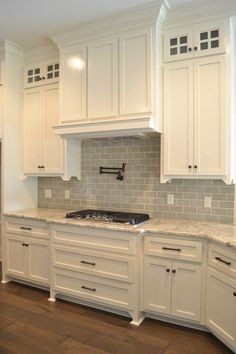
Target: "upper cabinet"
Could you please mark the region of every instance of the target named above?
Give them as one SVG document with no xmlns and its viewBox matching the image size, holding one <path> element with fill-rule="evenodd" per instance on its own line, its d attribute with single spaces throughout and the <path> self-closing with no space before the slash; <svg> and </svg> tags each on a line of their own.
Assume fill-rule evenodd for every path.
<svg viewBox="0 0 236 354">
<path fill-rule="evenodd" d="M 164 56 L 165 62 L 192 58 L 217 54 L 225 53 L 226 49 L 225 30 L 226 25 L 225 21 L 213 22 L 211 21 L 209 22 L 197 25 L 195 27 L 191 27 L 172 29 L 166 32 L 164 38 L 165 45 L 164 48 Z"/>
<path fill-rule="evenodd" d="M 231 65 L 234 61 L 235 50 L 232 37 L 226 36 L 226 33 L 233 35 L 233 31 L 230 32 L 231 23 L 220 22 L 218 26 L 207 27 L 204 23 L 196 26 L 196 33 L 186 37 L 184 30 L 176 31 L 181 34 L 177 41 L 182 46 L 184 41 L 190 43 L 192 39 L 198 40 L 197 48 L 201 48 L 192 58 L 188 51 L 182 55 L 183 49 L 178 48 L 176 58 L 186 60 L 175 60 L 164 64 L 164 133 L 162 137 L 163 150 L 162 155 L 162 172 L 163 182 L 171 178 L 204 178 L 221 179 L 228 184 L 235 180 L 235 149 L 234 126 L 235 122 L 234 111 L 235 102 L 234 97 L 235 90 L 234 77 L 234 72 Z M 225 47 L 231 38 L 232 42 L 231 51 L 224 53 Z M 166 46 L 173 39 L 168 32 Z M 165 47 L 165 53 L 170 55 L 171 51 Z M 204 46 L 200 46 L 204 39 Z M 210 56 L 216 52 L 220 54 Z"/>
<path fill-rule="evenodd" d="M 59 46 L 60 56 L 60 124 L 54 128 L 55 133 L 61 136 L 74 136 L 85 138 L 133 135 L 157 131 L 162 131 L 162 73 L 163 49 L 162 26 L 166 13 L 166 2 L 158 1 L 147 6 L 126 11 L 122 14 L 111 16 L 105 19 L 96 21 L 65 32 L 56 34 L 51 38 Z"/>
<path fill-rule="evenodd" d="M 59 63 L 56 59 L 55 61 L 45 62 L 47 63 L 42 63 L 25 67 L 24 74 L 24 87 L 27 88 L 46 84 L 47 83 L 53 83 L 58 82 L 59 78 Z"/>
<path fill-rule="evenodd" d="M 63 51 L 61 57 L 61 122 L 77 122 L 101 120 L 106 119 L 110 120 L 125 117 L 136 117 L 141 115 L 152 116 L 154 113 L 154 108 L 152 104 L 152 74 L 154 74 L 152 63 L 152 29 L 145 29 L 126 32 L 119 36 L 107 37 L 90 41 L 82 46 L 71 47 Z"/>
</svg>

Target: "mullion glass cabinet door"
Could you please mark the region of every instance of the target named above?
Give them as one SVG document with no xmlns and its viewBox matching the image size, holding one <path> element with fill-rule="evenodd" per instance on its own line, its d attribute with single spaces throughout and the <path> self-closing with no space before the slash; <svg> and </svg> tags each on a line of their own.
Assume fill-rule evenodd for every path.
<svg viewBox="0 0 236 354">
<path fill-rule="evenodd" d="M 166 32 L 165 37 L 164 46 L 165 62 L 173 61 L 191 58 L 193 57 L 193 53 L 192 34 L 191 29 L 186 29 L 182 30 L 182 28 L 180 32 L 174 30 Z"/>
<path fill-rule="evenodd" d="M 59 63 L 54 63 L 50 64 L 52 63 L 46 65 L 46 80 L 58 80 L 59 78 Z"/>
<path fill-rule="evenodd" d="M 43 70 L 41 66 L 30 66 L 32 67 L 27 67 L 25 68 L 24 77 L 24 81 L 25 87 L 30 87 L 38 85 L 43 83 L 41 81 L 45 80 L 44 76 L 43 75 Z"/>
<path fill-rule="evenodd" d="M 196 27 L 194 37 L 194 57 L 200 57 L 209 55 L 225 53 L 226 49 L 225 42 L 226 42 L 225 37 L 225 23 L 222 21 L 215 23 L 203 24 Z"/>
</svg>

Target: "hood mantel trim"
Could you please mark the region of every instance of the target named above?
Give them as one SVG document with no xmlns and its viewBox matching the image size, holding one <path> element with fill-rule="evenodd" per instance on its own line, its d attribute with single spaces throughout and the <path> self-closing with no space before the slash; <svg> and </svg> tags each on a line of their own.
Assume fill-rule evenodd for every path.
<svg viewBox="0 0 236 354">
<path fill-rule="evenodd" d="M 142 135 L 146 133 L 150 133 L 157 132 L 155 125 L 155 118 L 151 117 L 143 117 L 141 118 L 136 118 L 120 119 L 109 121 L 103 121 L 75 123 L 70 123 L 53 126 L 54 133 L 64 138 L 79 138 L 83 139 L 94 138 L 117 137 L 125 136 L 138 135 Z"/>
</svg>

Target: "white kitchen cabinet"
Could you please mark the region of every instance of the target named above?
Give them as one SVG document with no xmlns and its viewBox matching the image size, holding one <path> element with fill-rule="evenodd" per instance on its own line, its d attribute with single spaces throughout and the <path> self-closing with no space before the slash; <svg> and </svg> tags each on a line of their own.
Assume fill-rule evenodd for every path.
<svg viewBox="0 0 236 354">
<path fill-rule="evenodd" d="M 87 118 L 86 96 L 87 88 L 87 45 L 78 45 L 69 48 L 62 52 L 60 61 L 61 63 L 60 94 L 60 119 L 62 123 L 69 122 L 84 122 Z M 96 90 L 99 90 L 98 86 Z"/>
<path fill-rule="evenodd" d="M 108 37 L 108 38 L 96 40 L 88 44 L 88 119 L 112 118 L 116 118 L 118 114 L 118 69 L 117 46 L 117 38 L 113 37 Z"/>
<path fill-rule="evenodd" d="M 212 55 L 226 53 L 226 26 L 225 21 L 221 21 L 212 21 L 198 24 L 193 27 L 177 28 L 166 31 L 165 35 L 164 44 L 164 56 L 165 62 L 185 59 L 189 59 L 195 57 L 199 57 Z"/>
<path fill-rule="evenodd" d="M 164 314 L 176 318 L 176 317 L 192 321 L 200 322 L 201 312 L 202 264 L 202 243 L 197 241 L 185 240 L 179 240 L 172 238 L 162 237 L 162 235 L 150 235 L 144 237 L 144 311 L 156 314 Z"/>
<path fill-rule="evenodd" d="M 153 92 L 152 79 L 152 61 L 153 57 L 152 46 L 152 29 L 147 29 L 145 30 L 136 30 L 127 32 L 119 36 L 119 41 L 120 45 L 119 50 L 120 55 L 119 60 L 119 114 L 122 116 L 128 116 L 146 114 L 153 112 L 152 99 Z"/>
<path fill-rule="evenodd" d="M 58 122 L 59 109 L 58 104 L 58 88 L 57 84 L 52 84 L 25 90 L 24 99 L 23 142 L 23 171 L 25 175 L 63 174 L 62 140 L 53 134 L 52 126 Z"/>
<path fill-rule="evenodd" d="M 227 90 L 226 61 L 225 56 L 211 56 L 209 57 L 179 61 L 165 64 L 164 75 L 164 134 L 163 173 L 166 177 L 170 176 L 174 178 L 195 176 L 227 179 L 230 174 L 229 165 L 230 155 L 226 155 L 226 151 L 230 149 L 230 138 L 226 141 L 226 135 L 230 136 L 230 118 L 227 114 L 227 108 L 225 96 Z"/>
<path fill-rule="evenodd" d="M 106 306 L 111 310 L 127 312 L 132 318 L 132 324 L 138 325 L 142 322 L 143 318 L 139 305 L 140 299 L 140 268 L 138 256 L 141 244 L 141 240 L 134 235 L 115 231 L 107 230 L 91 229 L 84 227 L 68 225 L 58 225 L 54 224 L 51 228 L 51 250 L 52 268 L 51 277 L 50 300 L 54 302 L 57 295 L 71 296 L 79 302 L 85 300 L 92 306 Z"/>
<path fill-rule="evenodd" d="M 199 322 L 200 321 L 201 299 L 201 265 L 198 265 L 186 262 L 166 260 L 156 257 L 144 256 L 144 310 L 149 312 L 168 315 Z"/>
<path fill-rule="evenodd" d="M 59 81 L 59 62 L 56 60 L 53 61 L 40 63 L 25 67 L 24 72 L 24 87 L 27 88 L 43 85 L 50 83 L 54 83 Z"/>
<path fill-rule="evenodd" d="M 207 316 L 206 316 L 208 328 L 217 336 L 227 344 L 231 347 L 232 350 L 236 351 L 236 325 L 235 327 L 236 319 L 236 281 L 224 274 L 214 269 L 210 268 L 208 269 L 207 296 Z"/>
<path fill-rule="evenodd" d="M 61 59 L 61 76 L 60 80 L 61 90 L 61 122 L 64 123 L 120 119 L 129 117 L 152 116 L 154 112 L 153 100 L 154 94 L 154 90 L 153 77 L 154 73 L 153 64 L 154 50 L 152 41 L 153 33 L 152 28 L 146 28 L 137 30 L 130 30 L 119 35 L 115 34 L 111 36 L 91 40 L 81 45 L 76 45 L 68 47 L 62 50 Z"/>
<path fill-rule="evenodd" d="M 4 243 L 3 241 L 4 249 L 4 256 L 5 272 L 4 277 L 17 278 L 29 281 L 35 284 L 49 285 L 50 265 L 50 255 L 49 248 L 48 231 L 45 223 L 41 222 L 18 218 L 14 218 L 10 217 L 5 219 L 4 226 Z"/>
</svg>

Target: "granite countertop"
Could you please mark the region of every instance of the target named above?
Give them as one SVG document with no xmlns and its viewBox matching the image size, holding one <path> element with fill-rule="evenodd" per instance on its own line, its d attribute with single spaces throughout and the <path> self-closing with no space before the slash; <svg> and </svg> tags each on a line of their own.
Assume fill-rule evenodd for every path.
<svg viewBox="0 0 236 354">
<path fill-rule="evenodd" d="M 213 240 L 221 244 L 236 248 L 236 226 L 233 225 L 194 221 L 167 219 L 152 219 L 138 226 L 89 220 L 77 220 L 65 218 L 65 214 L 70 210 L 58 209 L 35 208 L 37 209 L 29 209 L 10 212 L 5 212 L 4 216 L 13 216 L 23 218 L 28 218 L 53 223 L 86 227 L 100 229 L 107 229 L 115 231 L 120 231 L 141 234 L 157 234 L 177 236 Z"/>
</svg>

